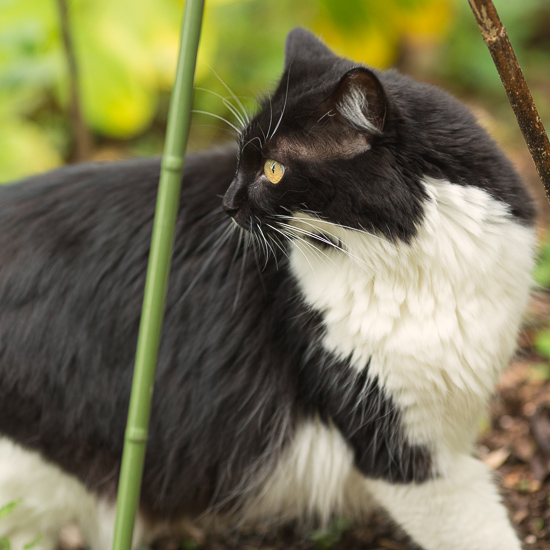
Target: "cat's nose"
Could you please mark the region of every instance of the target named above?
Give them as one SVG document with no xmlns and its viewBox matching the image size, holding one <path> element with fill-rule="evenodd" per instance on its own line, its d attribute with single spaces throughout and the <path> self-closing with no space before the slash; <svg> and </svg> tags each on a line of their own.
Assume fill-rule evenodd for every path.
<svg viewBox="0 0 550 550">
<path fill-rule="evenodd" d="M 246 187 L 239 177 L 236 177 L 227 190 L 223 198 L 222 205 L 223 208 L 227 214 L 233 217 L 237 214 L 246 201 Z"/>
<path fill-rule="evenodd" d="M 222 202 L 222 206 L 224 210 L 229 216 L 234 217 L 238 212 L 240 208 L 226 201 L 226 197 L 225 196 Z"/>
</svg>

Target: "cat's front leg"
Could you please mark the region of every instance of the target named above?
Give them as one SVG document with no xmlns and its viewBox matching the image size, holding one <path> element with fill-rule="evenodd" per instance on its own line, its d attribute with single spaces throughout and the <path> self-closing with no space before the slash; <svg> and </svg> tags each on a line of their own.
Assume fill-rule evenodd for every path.
<svg viewBox="0 0 550 550">
<path fill-rule="evenodd" d="M 491 471 L 481 462 L 467 455 L 460 455 L 454 459 L 452 465 L 445 474 L 422 483 L 394 484 L 378 480 L 368 480 L 369 490 L 377 501 L 408 534 L 425 550 L 520 550 L 521 546 L 508 518 L 507 513 L 493 480 Z"/>
<path fill-rule="evenodd" d="M 38 452 L 24 448 L 5 437 L 0 437 L 0 508 L 3 512 L 0 522 L 0 548 L 2 548 L 2 539 L 9 541 L 10 550 L 24 550 L 31 547 L 37 550 L 53 550 L 58 547 L 58 536 L 62 528 L 69 524 L 77 525 L 83 536 L 88 550 L 109 550 L 112 546 L 115 516 L 115 504 L 113 500 L 98 496 L 88 490 L 81 481 L 44 459 Z M 140 544 L 150 542 L 154 534 L 145 523 L 142 515 L 138 514 L 134 531 L 134 542 L 132 548 L 137 548 Z"/>
</svg>

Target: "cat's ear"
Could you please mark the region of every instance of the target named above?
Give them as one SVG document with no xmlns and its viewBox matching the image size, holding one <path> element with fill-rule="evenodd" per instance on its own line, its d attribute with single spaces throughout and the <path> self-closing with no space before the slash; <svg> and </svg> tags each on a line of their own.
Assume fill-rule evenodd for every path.
<svg viewBox="0 0 550 550">
<path fill-rule="evenodd" d="M 386 97 L 381 83 L 373 72 L 363 67 L 358 67 L 347 72 L 342 78 L 324 107 L 338 113 L 355 129 L 363 134 L 369 135 L 382 133 L 386 116 Z"/>
<path fill-rule="evenodd" d="M 286 39 L 285 50 L 285 71 L 293 64 L 299 62 L 307 62 L 315 59 L 331 57 L 336 58 L 336 55 L 328 48 L 316 37 L 311 33 L 303 28 L 297 27 L 289 32 Z"/>
</svg>

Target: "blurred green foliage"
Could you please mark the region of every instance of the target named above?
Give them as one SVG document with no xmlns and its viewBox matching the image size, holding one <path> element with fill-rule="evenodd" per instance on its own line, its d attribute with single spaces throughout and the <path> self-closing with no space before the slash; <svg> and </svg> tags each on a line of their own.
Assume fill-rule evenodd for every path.
<svg viewBox="0 0 550 550">
<path fill-rule="evenodd" d="M 535 282 L 539 285 L 546 288 L 550 288 L 550 240 L 546 240 L 546 242 L 540 247 L 539 254 L 539 261 L 533 273 L 533 277 Z M 550 347 L 549 350 L 550 353 Z"/>
<path fill-rule="evenodd" d="M 255 98 L 274 85 L 282 69 L 285 34 L 294 26 L 302 25 L 321 35 L 339 53 L 380 67 L 395 63 L 405 39 L 436 43 L 441 39 L 450 22 L 452 7 L 448 0 L 387 0 L 382 3 L 363 0 L 316 0 L 305 2 L 290 0 L 208 0 L 197 70 L 196 109 L 229 118 L 231 114 L 217 94 L 227 96 L 228 92 L 215 73 L 238 94 L 249 109 L 253 108 Z M 178 0 L 73 0 L 69 2 L 69 15 L 80 76 L 80 97 L 86 124 L 94 136 L 94 158 L 113 158 L 117 156 L 160 153 L 162 146 L 168 99 L 176 62 L 183 2 Z M 0 182 L 45 170 L 71 160 L 74 150 L 68 104 L 69 77 L 61 35 L 57 0 L 0 0 Z M 197 114 L 191 141 L 191 148 L 199 148 L 213 141 L 230 138 L 231 129 L 212 117 Z"/>
<path fill-rule="evenodd" d="M 346 531 L 347 531 L 352 527 L 353 523 L 352 521 L 344 518 L 340 518 L 333 521 L 326 527 L 322 529 L 311 531 L 307 537 L 314 543 L 315 550 L 332 550 L 336 544 L 341 541 Z"/>
<path fill-rule="evenodd" d="M 541 380 L 550 380 L 550 342 L 550 325 L 549 327 L 547 319 L 545 325 L 537 331 L 534 338 L 534 348 L 548 363 L 532 366 L 532 377 Z M 543 289 L 550 290 L 550 235 L 547 234 L 540 245 L 538 261 L 533 273 L 534 282 Z"/>
<path fill-rule="evenodd" d="M 337 53 L 382 68 L 394 65 L 422 79 L 444 84 L 475 104 L 488 105 L 495 124 L 507 123 L 496 131 L 519 136 L 500 81 L 466 0 L 386 0 L 380 3 L 369 0 L 208 0 L 197 69 L 196 109 L 223 117 L 235 124 L 235 119 L 222 100 L 230 95 L 221 80 L 231 87 L 250 111 L 256 98 L 274 86 L 282 69 L 285 35 L 293 26 L 301 25 L 320 35 Z M 124 156 L 159 154 L 162 149 L 169 94 L 176 64 L 183 0 L 69 0 L 69 15 L 80 76 L 80 96 L 85 122 L 93 136 L 92 159 L 107 160 Z M 57 0 L 0 0 L 0 183 L 75 160 L 72 122 L 69 113 L 69 76 L 61 36 Z M 548 101 L 550 54 L 550 5 L 547 0 L 495 0 L 537 101 L 543 120 L 550 114 Z M 198 113 L 194 118 L 189 148 L 198 149 L 217 141 L 232 139 L 233 129 L 213 117 Z"/>
<path fill-rule="evenodd" d="M 516 132 L 515 122 L 500 80 L 486 46 L 482 40 L 477 25 L 473 24 L 472 15 L 468 2 L 466 0 L 457 2 L 455 16 L 438 53 L 439 59 L 434 73 L 454 86 L 462 97 L 474 97 L 489 105 L 494 116 L 506 116 Z M 550 3 L 546 0 L 524 0 L 520 2 L 509 0 L 494 0 L 495 5 L 504 24 L 543 120 L 550 116 L 550 105 L 548 98 L 550 55 Z"/>
</svg>

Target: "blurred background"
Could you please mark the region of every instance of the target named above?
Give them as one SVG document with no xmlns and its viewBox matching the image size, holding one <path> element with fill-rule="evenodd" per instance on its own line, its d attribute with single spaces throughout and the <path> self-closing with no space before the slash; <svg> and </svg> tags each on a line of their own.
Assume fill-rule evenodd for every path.
<svg viewBox="0 0 550 550">
<path fill-rule="evenodd" d="M 478 454 L 499 473 L 511 516 L 529 548 L 550 549 L 550 327 L 550 244 L 547 233 L 550 210 L 497 73 L 466 0 L 207 0 L 196 78 L 195 113 L 188 149 L 197 150 L 235 138 L 233 128 L 218 117 L 239 125 L 223 99 L 230 96 L 227 86 L 253 112 L 255 99 L 273 88 L 282 70 L 285 35 L 292 28 L 300 24 L 323 38 L 337 53 L 382 69 L 394 66 L 416 78 L 442 86 L 470 105 L 483 125 L 504 148 L 536 196 L 540 207 L 540 258 L 534 276 L 538 285 L 521 338 L 519 358 L 504 376 L 486 424 L 482 426 Z M 0 0 L 0 184 L 72 162 L 158 155 L 162 151 L 170 90 L 176 65 L 183 0 Z M 550 2 L 546 0 L 494 0 L 513 44 L 543 121 L 550 125 Z M 71 50 L 78 73 L 77 95 L 83 116 L 80 124 L 72 106 L 71 73 L 59 8 L 66 1 L 73 44 Z"/>
<path fill-rule="evenodd" d="M 103 160 L 161 153 L 169 95 L 176 63 L 183 0 L 68 0 L 68 12 L 79 76 L 79 95 L 89 143 L 84 153 L 77 151 L 70 106 L 70 79 L 59 14 L 59 0 L 0 0 L 0 183 L 83 158 Z M 322 37 L 337 53 L 379 68 L 395 66 L 417 78 L 444 86 L 470 104 L 494 136 L 509 150 L 522 171 L 532 172 L 523 156 L 524 146 L 497 74 L 466 0 L 387 0 L 380 2 L 365 0 L 307 0 L 207 0 L 197 72 L 195 108 L 235 121 L 219 96 L 229 95 L 220 78 L 239 96 L 248 109 L 253 109 L 254 99 L 272 88 L 282 69 L 285 34 L 296 25 L 302 25 Z M 550 5 L 547 0 L 497 0 L 496 4 L 509 33 L 543 120 L 548 120 L 550 108 Z M 214 142 L 232 139 L 232 128 L 212 116 L 197 114 L 194 118 L 190 149 L 201 149 Z"/>
</svg>

